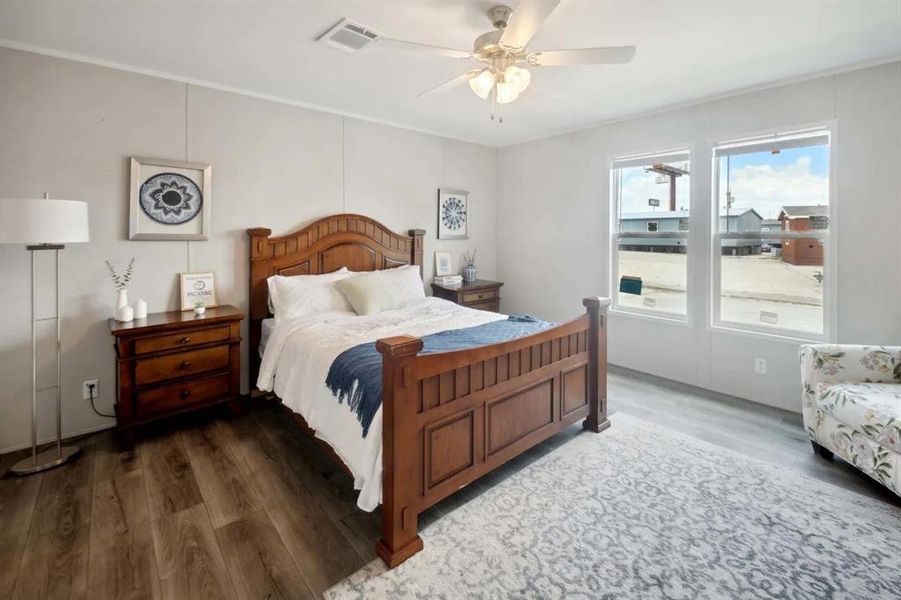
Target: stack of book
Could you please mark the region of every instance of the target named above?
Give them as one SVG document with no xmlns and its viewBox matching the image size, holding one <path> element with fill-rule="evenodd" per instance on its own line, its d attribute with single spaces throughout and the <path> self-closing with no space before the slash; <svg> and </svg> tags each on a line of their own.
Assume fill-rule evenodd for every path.
<svg viewBox="0 0 901 600">
<path fill-rule="evenodd" d="M 442 286 L 449 287 L 454 287 L 462 285 L 463 281 L 462 279 L 462 275 L 456 274 L 456 275 L 434 276 L 434 283 Z"/>
</svg>

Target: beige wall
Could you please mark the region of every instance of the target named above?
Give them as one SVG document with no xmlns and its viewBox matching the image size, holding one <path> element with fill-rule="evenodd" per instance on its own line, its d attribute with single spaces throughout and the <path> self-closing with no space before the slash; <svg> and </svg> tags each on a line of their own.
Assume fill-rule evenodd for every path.
<svg viewBox="0 0 901 600">
<path fill-rule="evenodd" d="M 264 226 L 282 234 L 323 215 L 347 211 L 370 215 L 398 232 L 413 227 L 426 228 L 425 279 L 431 278 L 434 250 L 452 250 L 456 265 L 462 252 L 478 248 L 480 275 L 489 278 L 496 275 L 495 224 L 495 149 L 141 75 L 0 48 L 0 197 L 37 197 L 46 190 L 53 196 L 89 201 L 92 242 L 68 247 L 62 254 L 63 378 L 63 427 L 67 436 L 111 425 L 113 421 L 96 416 L 81 396 L 81 381 L 100 377 L 99 410 L 110 412 L 114 394 L 114 353 L 106 322 L 113 309 L 114 294 L 103 264 L 105 258 L 122 265 L 134 255 L 137 275 L 129 290 L 130 299 L 145 298 L 151 311 L 176 309 L 178 272 L 209 270 L 215 272 L 220 301 L 247 307 L 246 227 Z M 212 163 L 212 236 L 209 242 L 127 242 L 127 158 L 133 155 Z M 30 389 L 29 256 L 23 247 L 0 246 L 0 451 L 25 446 L 30 440 Z M 436 190 L 440 185 L 470 191 L 470 241 L 436 241 Z M 39 324 L 39 389 L 54 385 L 53 320 Z M 38 318 L 54 315 L 51 254 L 38 252 Z M 54 389 L 39 392 L 41 411 L 40 438 L 52 436 Z"/>
<path fill-rule="evenodd" d="M 498 210 L 505 217 L 498 231 L 499 274 L 505 281 L 506 309 L 511 312 L 531 311 L 547 318 L 561 319 L 579 311 L 578 299 L 588 294 L 609 294 L 610 197 L 609 166 L 611 157 L 688 147 L 692 158 L 691 199 L 692 221 L 689 245 L 690 308 L 688 324 L 613 313 L 609 320 L 609 358 L 616 364 L 799 412 L 800 384 L 796 341 L 710 329 L 709 324 L 710 287 L 711 159 L 713 142 L 774 129 L 790 129 L 823 121 L 836 125 L 831 157 L 834 167 L 831 225 L 837 270 L 831 272 L 835 286 L 835 342 L 901 345 L 901 63 L 895 62 L 700 104 L 501 149 L 498 156 L 499 181 Z M 754 358 L 766 358 L 769 372 L 764 376 L 754 374 Z M 524 234 L 531 242 L 522 244 Z"/>
</svg>

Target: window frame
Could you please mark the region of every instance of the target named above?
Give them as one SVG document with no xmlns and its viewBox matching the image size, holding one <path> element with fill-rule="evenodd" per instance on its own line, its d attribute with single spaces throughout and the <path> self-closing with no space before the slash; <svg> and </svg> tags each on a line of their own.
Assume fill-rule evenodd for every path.
<svg viewBox="0 0 901 600">
<path fill-rule="evenodd" d="M 684 230 L 651 232 L 645 231 L 624 232 L 620 230 L 620 206 L 621 170 L 629 166 L 622 163 L 685 155 L 690 166 L 692 161 L 691 150 L 687 144 L 666 150 L 613 156 L 608 161 L 608 172 L 610 176 L 610 196 L 611 218 L 609 222 L 610 236 L 609 261 L 611 312 L 630 316 L 634 316 L 684 325 L 690 325 L 692 312 L 690 286 L 692 271 L 689 242 L 690 228 Z M 619 282 L 620 278 L 619 261 L 619 242 L 623 237 L 645 239 L 682 239 L 686 250 L 686 309 L 684 314 L 639 307 L 625 306 L 619 303 Z M 689 179 L 689 222 L 692 214 L 691 202 L 693 182 Z"/>
<path fill-rule="evenodd" d="M 788 130 L 772 130 L 751 135 L 714 141 L 711 145 L 710 252 L 709 274 L 710 278 L 709 329 L 716 331 L 732 332 L 799 342 L 827 342 L 834 339 L 835 323 L 835 285 L 836 263 L 835 234 L 836 220 L 835 203 L 836 127 L 834 122 L 826 122 Z M 729 232 L 719 230 L 720 164 L 717 149 L 749 147 L 749 154 L 753 145 L 777 141 L 781 137 L 787 141 L 827 135 L 829 154 L 827 200 L 829 223 L 828 230 L 787 231 Z M 748 324 L 721 319 L 722 241 L 728 239 L 777 240 L 818 239 L 823 247 L 823 329 L 821 333 L 781 327 Z"/>
</svg>

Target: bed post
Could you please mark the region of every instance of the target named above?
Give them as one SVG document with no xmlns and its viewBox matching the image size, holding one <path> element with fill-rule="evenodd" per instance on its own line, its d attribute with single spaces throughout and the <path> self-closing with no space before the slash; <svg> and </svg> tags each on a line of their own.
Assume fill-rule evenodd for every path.
<svg viewBox="0 0 901 600">
<path fill-rule="evenodd" d="M 409 229 L 408 234 L 413 238 L 412 249 L 411 264 L 420 266 L 420 274 L 423 275 L 423 239 L 426 231 L 422 229 Z"/>
<path fill-rule="evenodd" d="M 272 232 L 270 228 L 252 228 L 247 230 L 250 242 L 249 324 L 248 322 L 249 342 L 249 384 L 251 390 L 255 389 L 261 360 L 257 350 L 260 346 L 262 325 L 262 321 L 269 316 L 268 305 L 268 291 L 265 279 L 270 275 L 269 266 L 265 259 L 269 258 L 269 250 L 268 239 Z"/>
<path fill-rule="evenodd" d="M 377 553 L 390 568 L 395 567 L 422 549 L 423 543 L 417 532 L 417 520 L 418 514 L 417 497 L 421 490 L 419 466 L 420 454 L 417 433 L 417 417 L 416 394 L 414 389 L 415 375 L 412 371 L 412 364 L 423 345 L 421 339 L 410 336 L 398 336 L 378 340 L 375 347 L 383 356 L 382 420 L 383 469 L 382 504 L 383 513 L 382 536 L 376 547 Z"/>
<path fill-rule="evenodd" d="M 594 432 L 600 432 L 610 427 L 610 422 L 607 417 L 606 383 L 607 379 L 606 322 L 606 312 L 610 302 L 608 298 L 591 297 L 583 299 L 583 304 L 586 308 L 589 320 L 588 342 L 589 362 L 588 394 L 589 406 L 589 414 L 583 423 L 584 428 Z"/>
</svg>

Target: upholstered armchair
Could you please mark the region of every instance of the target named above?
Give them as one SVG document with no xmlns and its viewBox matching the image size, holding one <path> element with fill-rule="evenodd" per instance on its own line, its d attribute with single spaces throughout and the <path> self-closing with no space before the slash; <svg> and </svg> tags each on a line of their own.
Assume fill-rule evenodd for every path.
<svg viewBox="0 0 901 600">
<path fill-rule="evenodd" d="M 901 347 L 838 345 L 805 345 L 800 348 L 803 419 L 815 452 L 829 460 L 836 454 L 897 494 L 901 496 Z"/>
</svg>

